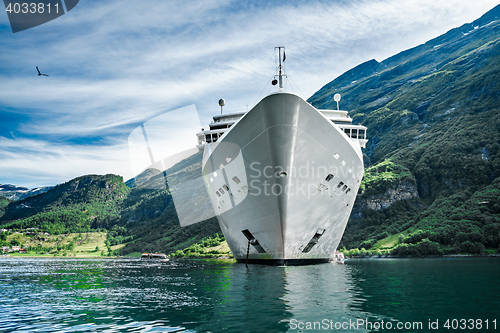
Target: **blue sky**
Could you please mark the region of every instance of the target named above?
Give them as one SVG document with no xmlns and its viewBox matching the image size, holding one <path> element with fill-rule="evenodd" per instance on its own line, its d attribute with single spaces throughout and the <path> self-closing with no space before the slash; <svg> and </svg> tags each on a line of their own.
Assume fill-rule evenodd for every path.
<svg viewBox="0 0 500 333">
<path fill-rule="evenodd" d="M 170 110 L 195 105 L 201 126 L 206 127 L 212 116 L 219 112 L 218 99 L 226 99 L 225 112 L 240 112 L 252 107 L 267 92 L 265 88 L 275 71 L 274 46 L 286 46 L 288 72 L 293 84 L 291 90 L 306 98 L 339 75 L 362 62 L 372 59 L 381 61 L 392 55 L 425 42 L 455 27 L 473 21 L 498 4 L 497 0 L 450 0 L 443 3 L 432 0 L 302 1 L 216 1 L 114 0 L 104 1 L 82 0 L 72 11 L 52 21 L 34 28 L 13 34 L 6 13 L 0 15 L 0 183 L 32 187 L 58 184 L 85 174 L 120 174 L 126 180 L 134 176 L 129 157 L 128 137 L 137 126 Z M 35 66 L 50 76 L 38 77 Z M 197 144 L 194 132 L 191 145 Z M 171 127 L 171 135 L 175 136 L 176 128 Z"/>
</svg>

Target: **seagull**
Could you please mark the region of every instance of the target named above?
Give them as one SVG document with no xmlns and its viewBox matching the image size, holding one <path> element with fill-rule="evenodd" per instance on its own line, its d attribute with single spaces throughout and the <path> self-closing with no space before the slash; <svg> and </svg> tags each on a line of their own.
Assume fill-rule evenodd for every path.
<svg viewBox="0 0 500 333">
<path fill-rule="evenodd" d="M 49 75 L 41 73 L 36 65 L 36 68 L 38 72 L 38 76 L 42 76 L 41 75 L 45 76 L 49 76 Z"/>
</svg>

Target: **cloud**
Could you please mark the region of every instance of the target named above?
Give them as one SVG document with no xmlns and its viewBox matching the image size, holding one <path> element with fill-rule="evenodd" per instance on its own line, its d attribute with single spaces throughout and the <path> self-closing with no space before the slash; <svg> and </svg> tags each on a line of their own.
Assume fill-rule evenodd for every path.
<svg viewBox="0 0 500 333">
<path fill-rule="evenodd" d="M 11 139 L 0 136 L 0 158 L 1 162 L 0 167 L 0 183 L 17 183 L 9 180 L 15 180 L 32 187 L 54 185 L 85 174 L 100 174 L 113 173 L 132 177 L 130 163 L 122 163 L 128 159 L 128 148 L 126 144 L 120 143 L 99 147 L 88 145 L 66 145 L 41 140 L 21 139 Z"/>
<path fill-rule="evenodd" d="M 42 174 L 56 182 L 61 182 L 76 171 L 86 173 L 125 172 L 122 168 L 127 136 L 136 126 L 172 109 L 195 104 L 203 126 L 218 112 L 217 99 L 226 98 L 225 112 L 243 111 L 257 102 L 260 93 L 269 91 L 264 87 L 275 72 L 274 46 L 287 46 L 286 71 L 297 87 L 295 91 L 306 99 L 337 76 L 364 61 L 374 58 L 380 61 L 396 53 L 424 42 L 464 23 L 472 21 L 497 4 L 490 0 L 438 2 L 429 0 L 288 1 L 284 2 L 190 1 L 189 5 L 176 1 L 88 1 L 82 2 L 69 13 L 44 25 L 15 34 L 3 33 L 0 42 L 0 117 L 8 119 L 10 128 L 0 125 L 0 153 L 2 164 L 8 166 L 0 181 L 35 179 Z M 43 170 L 29 167 L 29 159 L 41 162 Z M 35 66 L 39 66 L 49 77 L 37 77 Z M 78 161 L 82 167 L 73 167 L 72 160 Z M 20 151 L 12 150 L 15 141 Z M 110 161 L 102 160 L 109 153 Z M 36 152 L 36 142 L 41 143 Z M 6 16 L 0 24 L 5 24 Z"/>
</svg>

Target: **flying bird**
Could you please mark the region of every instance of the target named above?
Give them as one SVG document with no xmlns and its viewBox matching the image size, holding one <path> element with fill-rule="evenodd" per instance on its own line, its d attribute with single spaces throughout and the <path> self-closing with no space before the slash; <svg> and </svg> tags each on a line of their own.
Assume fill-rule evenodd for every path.
<svg viewBox="0 0 500 333">
<path fill-rule="evenodd" d="M 38 72 L 38 76 L 42 76 L 41 75 L 45 76 L 49 76 L 49 75 L 41 73 L 37 66 L 36 67 L 36 68 Z"/>
</svg>

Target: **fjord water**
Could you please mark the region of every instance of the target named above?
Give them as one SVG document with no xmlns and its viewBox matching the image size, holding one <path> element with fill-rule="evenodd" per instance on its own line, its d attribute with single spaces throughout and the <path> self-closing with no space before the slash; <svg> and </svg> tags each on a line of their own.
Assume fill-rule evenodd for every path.
<svg viewBox="0 0 500 333">
<path fill-rule="evenodd" d="M 279 332 L 304 332 L 339 331 L 343 332 L 394 331 L 400 332 L 455 331 L 443 327 L 447 319 L 481 319 L 483 324 L 482 330 L 494 332 L 493 321 L 500 325 L 500 258 L 388 259 L 348 260 L 345 265 L 323 264 L 310 266 L 278 267 L 240 264 L 219 260 L 183 260 L 160 263 L 141 262 L 137 259 L 52 259 L 0 258 L 0 332 Z M 409 329 L 395 329 L 398 322 L 421 322 L 422 326 Z M 365 320 L 376 326 L 352 326 L 360 320 Z M 428 324 L 439 320 L 439 330 L 430 330 Z M 379 326 L 382 321 L 393 324 L 392 330 Z M 485 320 L 489 322 L 489 330 L 484 326 Z M 479 331 L 476 327 L 465 331 Z"/>
</svg>

